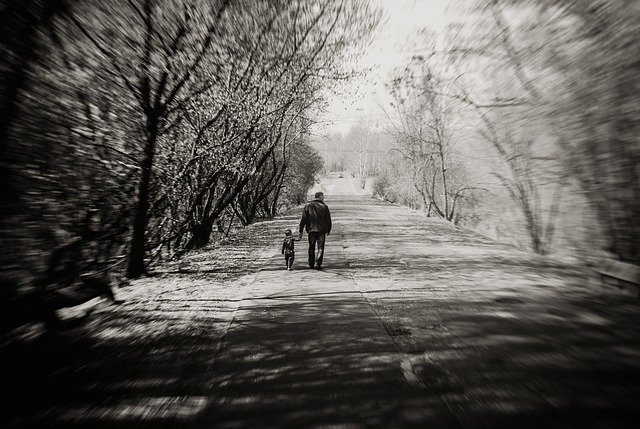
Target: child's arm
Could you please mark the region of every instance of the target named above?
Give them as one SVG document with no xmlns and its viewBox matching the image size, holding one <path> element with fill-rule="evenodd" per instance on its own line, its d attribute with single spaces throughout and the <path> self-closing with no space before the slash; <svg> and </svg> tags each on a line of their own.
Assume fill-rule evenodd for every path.
<svg viewBox="0 0 640 429">
<path fill-rule="evenodd" d="M 284 254 L 286 245 L 286 241 L 287 240 L 283 241 L 282 248 L 282 252 L 280 253 Z"/>
</svg>

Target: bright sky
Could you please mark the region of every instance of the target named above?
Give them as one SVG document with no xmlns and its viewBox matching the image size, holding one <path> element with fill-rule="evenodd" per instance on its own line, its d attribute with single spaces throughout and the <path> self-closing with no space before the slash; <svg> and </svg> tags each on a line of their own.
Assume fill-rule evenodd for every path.
<svg viewBox="0 0 640 429">
<path fill-rule="evenodd" d="M 320 118 L 320 123 L 314 131 L 318 134 L 324 134 L 337 132 L 346 133 L 352 125 L 363 119 L 374 127 L 385 119 L 378 104 L 388 104 L 389 98 L 383 84 L 388 81 L 393 70 L 403 65 L 414 53 L 410 48 L 416 31 L 426 28 L 436 32 L 442 31 L 447 23 L 446 8 L 451 0 L 371 0 L 371 2 L 379 5 L 383 10 L 383 21 L 371 44 L 357 64 L 357 68 L 373 68 L 367 76 L 353 81 L 339 94 L 329 96 L 327 110 Z"/>
</svg>

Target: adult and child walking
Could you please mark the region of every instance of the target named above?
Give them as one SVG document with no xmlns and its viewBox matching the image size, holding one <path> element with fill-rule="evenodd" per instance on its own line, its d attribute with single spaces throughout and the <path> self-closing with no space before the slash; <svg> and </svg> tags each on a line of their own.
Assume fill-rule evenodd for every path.
<svg viewBox="0 0 640 429">
<path fill-rule="evenodd" d="M 303 231 L 307 230 L 309 244 L 308 253 L 308 262 L 309 268 L 321 270 L 322 268 L 326 236 L 330 234 L 332 226 L 331 215 L 328 207 L 324 202 L 324 194 L 321 192 L 316 192 L 313 200 L 307 203 L 303 209 L 302 216 L 299 226 L 299 234 L 297 239 L 294 238 L 290 229 L 285 230 L 285 237 L 282 247 L 282 252 L 285 256 L 286 268 L 291 271 L 295 255 L 295 241 L 300 241 L 303 235 Z"/>
</svg>

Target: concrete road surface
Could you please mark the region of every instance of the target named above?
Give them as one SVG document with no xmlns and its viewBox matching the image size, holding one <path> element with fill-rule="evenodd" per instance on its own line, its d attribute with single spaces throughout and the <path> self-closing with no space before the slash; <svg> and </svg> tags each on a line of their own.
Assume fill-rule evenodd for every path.
<svg viewBox="0 0 640 429">
<path fill-rule="evenodd" d="M 299 213 L 246 228 L 235 243 L 196 254 L 169 268 L 162 277 L 144 280 L 121 292 L 126 304 L 102 309 L 85 328 L 26 346 L 31 356 L 25 360 L 25 348 L 11 349 L 11 365 L 38 366 L 35 376 L 19 372 L 30 388 L 12 387 L 17 393 L 6 407 L 7 421 L 13 425 L 120 427 L 317 427 L 362 428 L 636 427 L 640 417 L 640 331 L 637 301 L 588 286 L 589 278 L 580 270 L 509 247 L 401 207 L 376 202 L 359 190 L 353 178 L 332 176 L 317 186 L 326 193 L 335 226 L 327 241 L 324 271 L 305 270 L 305 241 L 297 244 L 296 270 L 288 272 L 279 253 L 283 230 L 296 227 Z"/>
</svg>

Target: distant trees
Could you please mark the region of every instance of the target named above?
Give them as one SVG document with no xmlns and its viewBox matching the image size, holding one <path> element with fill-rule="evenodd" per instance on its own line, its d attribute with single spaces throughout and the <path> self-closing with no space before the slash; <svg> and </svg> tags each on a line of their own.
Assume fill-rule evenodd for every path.
<svg viewBox="0 0 640 429">
<path fill-rule="evenodd" d="M 338 133 L 332 133 L 318 137 L 311 142 L 313 147 L 320 153 L 324 162 L 324 167 L 326 171 L 343 171 L 347 169 L 347 164 L 348 158 L 345 156 L 344 149 L 341 149 L 344 142 L 342 134 Z"/>
<path fill-rule="evenodd" d="M 2 259 L 14 268 L 11 277 L 24 279 L 24 285 L 34 284 L 29 280 L 46 276 L 47 256 L 43 249 L 55 248 L 84 235 L 85 223 L 91 223 L 91 240 L 80 239 L 78 246 L 92 248 L 101 259 L 101 272 L 125 271 L 131 279 L 144 274 L 150 259 L 174 256 L 209 243 L 213 231 L 234 218 L 245 224 L 259 217 L 275 215 L 282 206 L 300 200 L 319 168 L 319 160 L 306 143 L 311 113 L 321 99 L 322 89 L 348 74 L 341 64 L 366 38 L 379 20 L 378 12 L 359 1 L 322 0 L 276 1 L 129 0 L 121 2 L 3 2 L 2 114 L 0 131 L 3 171 L 10 188 L 3 189 L 14 201 L 11 211 L 3 204 L 2 239 L 16 251 Z"/>
<path fill-rule="evenodd" d="M 387 142 L 383 133 L 363 117 L 359 122 L 355 124 L 344 134 L 337 133 L 316 137 L 313 142 L 313 147 L 320 151 L 325 162 L 325 167 L 330 171 L 348 171 L 357 178 L 359 187 L 363 189 L 367 186 L 369 178 L 375 176 L 384 160 L 387 148 Z"/>
<path fill-rule="evenodd" d="M 353 126 L 344 137 L 344 142 L 341 146 L 343 149 L 351 151 L 347 168 L 357 175 L 360 187 L 364 189 L 367 183 L 367 177 L 371 174 L 374 167 L 374 162 L 378 148 L 378 135 L 372 131 L 366 123 L 362 122 Z"/>
</svg>

